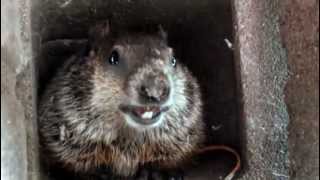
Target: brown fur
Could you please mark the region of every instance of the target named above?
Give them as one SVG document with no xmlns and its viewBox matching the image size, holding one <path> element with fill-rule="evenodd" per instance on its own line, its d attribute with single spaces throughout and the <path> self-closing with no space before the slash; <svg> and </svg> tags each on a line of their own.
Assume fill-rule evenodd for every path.
<svg viewBox="0 0 320 180">
<path fill-rule="evenodd" d="M 191 156 L 199 147 L 203 141 L 204 126 L 201 118 L 202 110 L 201 96 L 198 84 L 187 68 L 178 62 L 177 67 L 170 67 L 169 57 L 173 55 L 173 51 L 167 44 L 162 32 L 154 35 L 142 34 L 125 34 L 120 37 L 114 36 L 110 31 L 109 26 L 104 27 L 100 26 L 92 31 L 91 51 L 87 57 L 72 57 L 61 69 L 47 87 L 40 103 L 39 114 L 41 141 L 50 159 L 63 164 L 73 171 L 89 172 L 101 166 L 109 166 L 116 175 L 129 176 L 134 174 L 139 166 L 150 162 L 164 168 L 173 168 Z M 157 127 L 141 129 L 128 125 L 123 114 L 119 111 L 119 106 L 123 103 L 139 102 L 139 98 L 135 88 L 140 85 L 143 78 L 147 75 L 157 76 L 160 72 L 169 77 L 171 84 L 172 96 L 170 109 L 163 116 L 163 122 Z M 125 63 L 116 67 L 111 67 L 106 60 L 113 48 L 117 48 Z"/>
</svg>

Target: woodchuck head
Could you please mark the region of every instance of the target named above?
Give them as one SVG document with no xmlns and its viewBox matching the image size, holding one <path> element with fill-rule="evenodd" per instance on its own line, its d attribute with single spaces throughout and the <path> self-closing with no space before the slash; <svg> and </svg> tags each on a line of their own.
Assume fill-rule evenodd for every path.
<svg viewBox="0 0 320 180">
<path fill-rule="evenodd" d="M 105 111 L 113 114 L 112 117 L 117 114 L 116 120 L 118 125 L 124 125 L 133 128 L 138 131 L 143 131 L 170 124 L 192 124 L 196 121 L 200 121 L 201 107 L 200 91 L 197 82 L 185 66 L 178 62 L 174 55 L 173 49 L 167 45 L 167 36 L 160 26 L 158 31 L 153 34 L 137 33 L 122 33 L 120 36 L 110 29 L 109 23 L 104 23 L 97 26 L 90 31 L 91 41 L 91 49 L 89 53 L 89 59 L 95 62 L 95 72 L 92 78 L 93 85 L 91 104 L 101 111 Z"/>
</svg>

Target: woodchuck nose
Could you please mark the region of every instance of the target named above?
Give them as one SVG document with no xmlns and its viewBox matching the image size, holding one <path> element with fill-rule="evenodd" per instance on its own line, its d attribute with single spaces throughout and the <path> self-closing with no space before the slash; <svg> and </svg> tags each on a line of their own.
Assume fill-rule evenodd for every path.
<svg viewBox="0 0 320 180">
<path fill-rule="evenodd" d="M 90 30 L 88 52 L 84 55 L 76 55 L 66 61 L 48 84 L 40 100 L 39 107 L 40 140 L 46 161 L 50 164 L 58 164 L 75 173 L 90 174 L 103 167 L 110 170 L 115 176 L 124 177 L 132 177 L 136 175 L 139 168 L 147 164 L 160 169 L 174 169 L 190 158 L 201 146 L 204 141 L 204 123 L 202 119 L 202 103 L 200 89 L 196 79 L 187 68 L 174 57 L 174 51 L 167 43 L 167 35 L 161 28 L 153 33 L 137 32 L 118 33 L 106 22 L 98 25 Z"/>
</svg>

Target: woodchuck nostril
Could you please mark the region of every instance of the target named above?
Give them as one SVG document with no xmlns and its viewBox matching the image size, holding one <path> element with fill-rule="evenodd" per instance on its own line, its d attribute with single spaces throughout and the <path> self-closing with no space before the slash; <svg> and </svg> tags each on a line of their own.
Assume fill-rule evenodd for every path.
<svg viewBox="0 0 320 180">
<path fill-rule="evenodd" d="M 139 88 L 139 94 L 141 99 L 148 102 L 149 103 L 159 103 L 163 102 L 167 100 L 169 95 L 169 88 L 167 87 L 149 86 L 150 87 L 143 85 Z"/>
<path fill-rule="evenodd" d="M 147 96 L 148 94 L 147 90 L 145 89 L 147 89 L 143 84 L 140 88 L 139 93 L 140 94 L 143 96 Z"/>
</svg>

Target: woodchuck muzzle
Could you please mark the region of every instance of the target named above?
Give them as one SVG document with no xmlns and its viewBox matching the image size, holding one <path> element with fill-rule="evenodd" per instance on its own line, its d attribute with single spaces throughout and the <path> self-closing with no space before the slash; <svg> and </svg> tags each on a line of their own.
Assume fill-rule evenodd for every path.
<svg viewBox="0 0 320 180">
<path fill-rule="evenodd" d="M 175 58 L 173 49 L 167 45 L 166 35 L 162 29 L 153 33 L 138 32 L 118 33 L 111 29 L 109 23 L 103 23 L 90 30 L 89 50 L 85 55 L 73 56 L 61 67 L 46 87 L 39 104 L 39 117 L 41 142 L 47 161 L 51 164 L 60 164 L 70 171 L 89 174 L 99 168 L 104 167 L 110 168 L 113 174 L 124 177 L 130 177 L 137 173 L 138 167 L 148 164 L 164 169 L 175 168 L 193 155 L 199 148 L 204 140 L 204 124 L 202 120 L 202 101 L 199 86 L 196 80 L 186 67 Z"/>
</svg>

